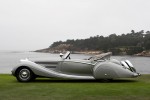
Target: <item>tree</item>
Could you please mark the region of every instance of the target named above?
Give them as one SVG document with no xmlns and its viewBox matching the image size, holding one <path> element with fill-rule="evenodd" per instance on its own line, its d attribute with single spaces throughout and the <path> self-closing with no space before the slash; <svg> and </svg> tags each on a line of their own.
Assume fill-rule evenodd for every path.
<svg viewBox="0 0 150 100">
<path fill-rule="evenodd" d="M 142 49 L 140 48 L 144 48 L 145 50 L 149 50 L 150 48 L 150 31 L 146 31 L 146 33 L 144 33 L 144 30 L 143 30 L 136 32 L 133 30 L 131 30 L 131 33 L 124 34 L 118 35 L 114 34 L 116 33 L 110 35 L 106 37 L 98 35 L 85 39 L 81 39 L 73 40 L 73 39 L 71 40 L 69 39 L 65 41 L 58 41 L 53 43 L 50 47 L 51 48 L 53 48 L 59 46 L 61 44 L 71 45 L 69 49 L 70 50 L 78 51 L 91 50 L 102 50 L 106 52 L 109 51 L 113 50 L 116 53 L 114 54 L 119 54 L 119 52 L 126 52 L 129 54 L 134 54 L 140 52 L 141 52 Z M 125 50 L 126 48 L 126 51 Z"/>
</svg>

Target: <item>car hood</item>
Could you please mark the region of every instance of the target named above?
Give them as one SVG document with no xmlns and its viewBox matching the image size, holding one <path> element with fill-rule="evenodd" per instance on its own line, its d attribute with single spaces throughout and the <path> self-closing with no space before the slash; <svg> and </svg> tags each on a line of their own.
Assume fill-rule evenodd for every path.
<svg viewBox="0 0 150 100">
<path fill-rule="evenodd" d="M 37 62 L 59 62 L 64 60 L 60 58 L 48 59 L 50 58 L 33 58 L 31 59 L 31 58 L 27 60 L 29 60 L 36 63 Z M 67 59 L 63 61 L 66 61 L 69 62 L 67 61 L 72 62 L 85 63 L 90 63 L 92 61 L 88 60 L 76 59 Z"/>
<path fill-rule="evenodd" d="M 54 62 L 63 61 L 61 59 L 57 58 L 53 59 L 45 58 L 30 58 L 29 60 L 33 62 Z"/>
</svg>

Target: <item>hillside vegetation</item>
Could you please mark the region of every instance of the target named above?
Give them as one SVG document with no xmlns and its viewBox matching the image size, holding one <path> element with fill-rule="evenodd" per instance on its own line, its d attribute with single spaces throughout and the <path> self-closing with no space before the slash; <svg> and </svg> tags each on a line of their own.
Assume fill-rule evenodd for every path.
<svg viewBox="0 0 150 100">
<path fill-rule="evenodd" d="M 95 36 L 85 39 L 79 39 L 73 40 L 75 39 L 69 39 L 65 41 L 57 41 L 55 42 L 46 49 L 38 50 L 36 51 L 55 52 L 62 52 L 68 50 L 74 52 L 92 51 L 99 51 L 106 52 L 110 51 L 114 54 L 126 54 L 130 55 L 137 54 L 143 51 L 145 52 L 150 50 L 150 31 L 148 31 L 144 32 L 144 30 L 138 31 L 140 32 L 136 32 L 133 30 L 129 33 L 118 35 L 115 34 L 115 33 L 105 37 L 100 35 Z"/>
</svg>

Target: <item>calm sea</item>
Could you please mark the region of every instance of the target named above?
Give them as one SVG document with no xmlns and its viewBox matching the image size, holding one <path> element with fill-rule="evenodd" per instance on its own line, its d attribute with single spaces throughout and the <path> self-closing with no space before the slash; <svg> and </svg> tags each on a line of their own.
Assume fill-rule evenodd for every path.
<svg viewBox="0 0 150 100">
<path fill-rule="evenodd" d="M 42 53 L 32 52 L 16 52 L 4 51 L 0 51 L 0 73 L 5 74 L 10 74 L 12 69 L 18 64 L 20 59 L 28 58 L 31 59 L 43 58 L 44 59 L 55 59 L 60 58 L 59 55 L 59 54 Z M 126 60 L 126 59 L 130 60 L 139 73 L 144 74 L 150 74 L 150 57 L 143 57 L 127 56 L 114 56 L 110 57 L 112 58 L 120 60 Z M 78 54 L 71 54 L 71 58 L 74 59 L 84 59 L 89 57 L 92 55 Z"/>
</svg>

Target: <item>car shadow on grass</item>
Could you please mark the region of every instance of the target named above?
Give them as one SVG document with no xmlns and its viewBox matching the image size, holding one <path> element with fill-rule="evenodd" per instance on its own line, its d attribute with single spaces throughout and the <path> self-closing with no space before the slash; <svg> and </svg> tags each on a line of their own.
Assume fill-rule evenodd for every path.
<svg viewBox="0 0 150 100">
<path fill-rule="evenodd" d="M 139 82 L 137 80 L 131 79 L 120 79 L 108 80 L 104 79 L 98 80 L 73 80 L 59 79 L 37 79 L 31 82 L 36 83 L 128 83 Z"/>
</svg>

